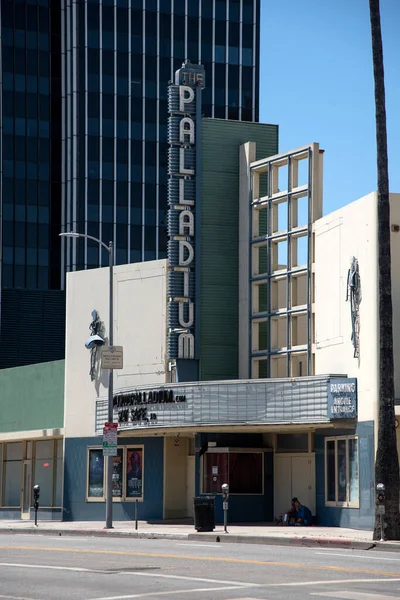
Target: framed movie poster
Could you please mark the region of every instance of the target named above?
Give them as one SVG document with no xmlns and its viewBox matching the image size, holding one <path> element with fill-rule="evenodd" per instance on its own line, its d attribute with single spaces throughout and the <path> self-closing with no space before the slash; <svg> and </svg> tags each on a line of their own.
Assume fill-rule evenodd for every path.
<svg viewBox="0 0 400 600">
<path fill-rule="evenodd" d="M 126 498 L 141 498 L 143 495 L 143 448 L 127 448 L 126 475 Z"/>
<path fill-rule="evenodd" d="M 112 456 L 112 467 L 113 465 L 112 474 L 112 492 L 113 498 L 121 498 L 123 489 L 123 448 L 118 448 L 117 452 L 117 456 Z"/>
</svg>

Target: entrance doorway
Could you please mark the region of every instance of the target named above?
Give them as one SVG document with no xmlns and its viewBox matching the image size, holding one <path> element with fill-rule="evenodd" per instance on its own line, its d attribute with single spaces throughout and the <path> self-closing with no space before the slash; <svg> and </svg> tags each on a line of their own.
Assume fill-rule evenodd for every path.
<svg viewBox="0 0 400 600">
<path fill-rule="evenodd" d="M 32 492 L 32 487 L 31 460 L 23 460 L 22 486 L 22 490 L 21 513 L 21 519 L 30 519 L 30 512 Z"/>
<path fill-rule="evenodd" d="M 315 515 L 315 453 L 310 453 L 288 454 L 275 454 L 274 483 L 274 513 L 276 517 L 288 510 L 290 507 L 292 497 L 297 496 L 299 501 L 310 509 L 313 515 Z"/>
</svg>

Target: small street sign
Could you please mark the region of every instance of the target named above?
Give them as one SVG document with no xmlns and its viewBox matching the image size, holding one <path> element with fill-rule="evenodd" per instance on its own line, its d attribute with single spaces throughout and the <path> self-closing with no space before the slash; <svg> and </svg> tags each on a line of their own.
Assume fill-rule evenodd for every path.
<svg viewBox="0 0 400 600">
<path fill-rule="evenodd" d="M 223 503 L 223 509 L 224 511 L 228 510 L 228 503 L 229 502 L 225 501 Z"/>
<path fill-rule="evenodd" d="M 117 456 L 117 435 L 118 423 L 105 423 L 103 431 L 103 456 Z"/>
<path fill-rule="evenodd" d="M 103 346 L 101 353 L 101 369 L 123 369 L 123 346 Z"/>
<path fill-rule="evenodd" d="M 386 514 L 385 513 L 385 506 L 383 505 L 378 505 L 377 508 L 377 514 L 382 515 Z"/>
</svg>

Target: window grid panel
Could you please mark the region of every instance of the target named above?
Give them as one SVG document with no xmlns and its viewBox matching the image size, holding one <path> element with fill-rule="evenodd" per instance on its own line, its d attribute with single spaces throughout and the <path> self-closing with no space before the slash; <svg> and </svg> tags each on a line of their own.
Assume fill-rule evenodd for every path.
<svg viewBox="0 0 400 600">
<path fill-rule="evenodd" d="M 117 147 L 117 102 L 118 98 L 117 89 L 118 74 L 117 67 L 117 60 L 118 56 L 117 47 L 117 0 L 114 0 L 114 91 L 113 89 L 114 97 L 114 175 L 113 198 L 113 243 L 116 255 L 117 253 L 118 244 L 117 235 L 117 166 L 118 162 Z M 102 240 L 107 243 L 111 240 Z"/>
<path fill-rule="evenodd" d="M 132 80 L 132 41 L 131 39 L 132 25 L 131 21 L 132 17 L 132 11 L 131 0 L 129 0 L 128 7 L 128 135 L 128 188 L 127 201 L 128 205 L 127 226 L 128 230 L 127 233 L 127 263 L 131 262 L 131 203 L 132 201 L 131 178 L 132 145 L 132 85 L 136 85 Z"/>
<path fill-rule="evenodd" d="M 145 56 L 146 50 L 146 15 L 145 10 L 146 0 L 143 0 L 143 19 L 142 23 L 143 27 L 142 48 L 142 70 L 143 74 L 142 93 L 142 236 L 141 257 L 141 261 L 145 261 L 145 211 L 146 189 L 145 185 L 146 181 L 146 119 L 146 60 Z"/>
<path fill-rule="evenodd" d="M 99 7 L 99 29 L 100 31 L 99 64 L 99 141 L 100 146 L 99 153 L 99 212 L 98 235 L 101 240 L 101 236 L 103 225 L 103 187 L 102 183 L 103 177 L 103 23 L 102 14 L 103 2 L 100 0 Z M 98 255 L 98 265 L 102 267 L 102 248 L 99 243 L 97 251 Z"/>
</svg>

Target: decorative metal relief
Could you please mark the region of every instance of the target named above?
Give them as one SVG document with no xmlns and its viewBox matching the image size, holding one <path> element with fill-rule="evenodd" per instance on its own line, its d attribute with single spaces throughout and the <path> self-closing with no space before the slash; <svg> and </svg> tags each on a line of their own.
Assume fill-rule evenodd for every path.
<svg viewBox="0 0 400 600">
<path fill-rule="evenodd" d="M 96 377 L 96 367 L 98 355 L 98 351 L 102 344 L 95 343 L 91 340 L 97 336 L 100 338 L 104 339 L 104 325 L 99 316 L 98 312 L 94 309 L 91 314 L 92 320 L 89 326 L 90 336 L 87 345 L 90 350 L 91 355 L 90 358 L 90 376 L 92 382 Z"/>
<path fill-rule="evenodd" d="M 360 358 L 360 342 L 359 340 L 360 324 L 359 308 L 361 300 L 361 289 L 358 260 L 352 256 L 350 269 L 348 270 L 347 281 L 346 301 L 350 302 L 352 333 L 351 338 L 354 349 L 354 358 Z"/>
</svg>

